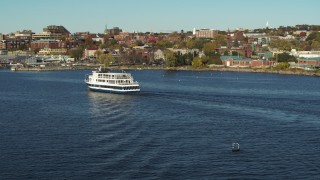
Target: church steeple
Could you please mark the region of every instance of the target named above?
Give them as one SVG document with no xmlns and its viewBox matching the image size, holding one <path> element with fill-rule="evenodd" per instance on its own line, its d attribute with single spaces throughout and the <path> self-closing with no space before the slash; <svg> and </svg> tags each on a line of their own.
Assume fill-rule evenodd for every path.
<svg viewBox="0 0 320 180">
<path fill-rule="evenodd" d="M 196 30 L 197 29 L 193 28 L 193 36 L 197 35 L 196 34 Z"/>
<path fill-rule="evenodd" d="M 230 30 L 228 27 L 227 38 L 227 47 L 230 48 L 231 46 L 231 40 L 232 42 Z"/>
</svg>

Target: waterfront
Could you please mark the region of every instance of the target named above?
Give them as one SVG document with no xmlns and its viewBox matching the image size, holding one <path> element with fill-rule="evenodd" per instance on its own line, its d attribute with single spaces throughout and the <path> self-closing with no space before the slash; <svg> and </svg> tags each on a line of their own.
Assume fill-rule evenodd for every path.
<svg viewBox="0 0 320 180">
<path fill-rule="evenodd" d="M 246 68 L 242 67 L 242 68 L 218 66 L 219 67 L 210 67 L 194 68 L 191 66 L 174 67 L 154 66 L 149 66 L 140 65 L 136 66 L 115 66 L 109 67 L 110 69 L 127 70 L 161 70 L 174 71 L 178 70 L 195 71 L 208 71 L 231 72 L 238 72 L 259 73 L 282 74 L 295 75 L 318 76 L 320 76 L 320 71 L 318 70 L 306 70 L 293 68 L 291 69 L 281 70 L 277 70 L 274 68 Z M 15 71 L 59 71 L 68 70 L 66 71 L 73 70 L 90 70 L 97 69 L 100 67 L 96 65 L 92 65 L 90 66 L 82 66 L 64 67 L 60 66 L 48 67 L 40 68 L 42 67 L 32 67 L 16 68 Z"/>
<path fill-rule="evenodd" d="M 320 88 L 319 77 L 252 73 L 201 71 L 130 70 L 136 81 L 140 81 L 141 93 L 137 95 L 122 95 L 97 93 L 89 91 L 83 81 L 84 75 L 91 71 L 11 72 L 7 70 L 0 70 L 1 111 L 0 130 L 1 143 L 0 148 L 1 152 L 0 175 L 5 179 L 316 179 L 320 170 L 319 144 L 320 140 L 320 122 L 319 118 L 320 96 Z M 240 142 L 241 148 L 240 153 L 231 153 L 232 142 Z"/>
</svg>

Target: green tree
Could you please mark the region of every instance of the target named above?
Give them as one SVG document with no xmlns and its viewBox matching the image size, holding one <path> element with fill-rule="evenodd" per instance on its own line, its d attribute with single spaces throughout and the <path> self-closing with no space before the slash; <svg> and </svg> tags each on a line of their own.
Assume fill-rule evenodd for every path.
<svg viewBox="0 0 320 180">
<path fill-rule="evenodd" d="M 102 42 L 99 46 L 99 49 L 103 49 L 107 47 L 107 45 L 103 43 Z"/>
<path fill-rule="evenodd" d="M 186 42 L 184 41 L 176 41 L 173 43 L 175 48 L 177 48 L 181 49 L 186 48 Z"/>
<path fill-rule="evenodd" d="M 208 58 L 208 60 L 207 64 L 211 64 L 222 65 L 222 62 L 220 58 L 220 54 L 215 54 L 217 55 Z"/>
<path fill-rule="evenodd" d="M 278 56 L 275 58 L 279 61 L 277 62 L 296 62 L 297 60 L 294 56 L 290 55 L 287 53 L 282 53 L 275 56 Z"/>
<path fill-rule="evenodd" d="M 312 49 L 315 50 L 320 50 L 320 41 L 313 40 L 311 44 Z"/>
<path fill-rule="evenodd" d="M 100 63 L 101 64 L 105 66 L 106 67 L 110 66 L 114 61 L 115 60 L 113 56 L 110 54 L 101 54 L 97 59 Z"/>
<path fill-rule="evenodd" d="M 81 47 L 77 47 L 79 48 L 71 49 L 69 52 L 69 54 L 72 58 L 79 59 L 82 57 L 83 53 L 83 48 Z"/>
<path fill-rule="evenodd" d="M 320 38 L 320 32 L 314 32 L 310 33 L 310 34 L 306 39 L 306 41 L 310 41 Z"/>
<path fill-rule="evenodd" d="M 174 53 L 175 52 L 173 52 L 169 50 L 165 50 L 164 53 L 165 58 L 165 62 L 166 66 L 171 67 L 175 67 L 177 64 L 177 58 Z"/>
<path fill-rule="evenodd" d="M 232 51 L 232 56 L 242 56 L 241 53 L 240 53 L 236 51 Z"/>
<path fill-rule="evenodd" d="M 87 48 L 93 45 L 94 43 L 91 37 L 87 37 L 85 40 L 84 46 L 86 47 L 84 48 Z"/>
<path fill-rule="evenodd" d="M 174 37 L 179 36 L 178 32 L 176 31 L 173 32 L 168 35 L 170 37 Z"/>
<path fill-rule="evenodd" d="M 98 50 L 94 52 L 94 55 L 98 58 L 103 54 L 101 50 Z"/>
<path fill-rule="evenodd" d="M 269 51 L 269 48 L 267 46 L 263 46 L 265 47 L 262 47 L 262 51 L 264 52 Z"/>
<path fill-rule="evenodd" d="M 202 56 L 204 57 L 201 57 L 202 63 L 204 65 L 208 64 L 209 60 L 210 62 L 210 57 L 206 56 Z"/>
<path fill-rule="evenodd" d="M 175 53 L 176 59 L 176 66 L 181 66 L 186 65 L 187 54 L 182 55 L 181 53 Z"/>
<path fill-rule="evenodd" d="M 219 46 L 226 46 L 227 45 L 226 36 L 225 35 L 217 34 L 214 38 L 214 40 L 217 44 Z"/>
<path fill-rule="evenodd" d="M 193 49 L 195 47 L 195 43 L 194 39 L 188 39 L 186 42 L 186 47 L 189 49 Z"/>
<path fill-rule="evenodd" d="M 301 42 L 301 41 L 297 44 L 297 48 L 296 46 L 297 50 L 302 51 L 303 51 L 307 50 L 308 42 Z"/>
<path fill-rule="evenodd" d="M 183 65 L 192 65 L 192 61 L 194 56 L 194 54 L 190 52 L 184 55 L 185 59 L 185 64 Z"/>
<path fill-rule="evenodd" d="M 210 42 L 210 40 L 208 39 L 196 39 L 195 41 L 194 48 L 201 50 L 202 50 L 205 43 Z"/>
<path fill-rule="evenodd" d="M 174 44 L 172 42 L 165 40 L 161 40 L 156 43 L 155 44 L 156 47 L 159 48 L 163 49 L 166 48 L 172 48 Z"/>
<path fill-rule="evenodd" d="M 201 58 L 199 57 L 195 57 L 192 61 L 192 67 L 197 68 L 201 68 L 203 66 L 203 62 Z"/>
<path fill-rule="evenodd" d="M 275 68 L 277 70 L 285 70 L 289 68 L 290 66 L 291 65 L 287 62 L 281 62 L 277 64 Z"/>
<path fill-rule="evenodd" d="M 280 40 L 271 40 L 269 44 L 270 46 L 270 47 L 279 49 L 280 50 L 290 50 L 295 48 L 294 45 L 292 45 L 289 41 L 285 40 L 284 40 L 278 39 Z"/>
<path fill-rule="evenodd" d="M 203 50 L 205 55 L 210 57 L 215 55 L 216 53 L 217 44 L 212 42 L 207 42 L 209 43 L 205 43 L 203 46 Z"/>
</svg>

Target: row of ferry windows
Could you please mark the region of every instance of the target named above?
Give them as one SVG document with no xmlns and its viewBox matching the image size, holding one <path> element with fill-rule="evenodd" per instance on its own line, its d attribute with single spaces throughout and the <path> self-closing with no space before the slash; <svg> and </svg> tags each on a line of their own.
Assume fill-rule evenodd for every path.
<svg viewBox="0 0 320 180">
<path fill-rule="evenodd" d="M 121 80 L 117 81 L 117 83 L 131 83 L 131 81 L 127 80 Z M 96 82 L 109 82 L 109 80 L 100 79 L 96 79 Z M 114 83 L 114 80 L 111 81 Z"/>
<path fill-rule="evenodd" d="M 138 86 L 124 87 L 112 86 L 98 85 L 90 85 L 88 86 L 94 87 L 109 88 L 113 89 L 126 90 L 130 90 L 139 89 L 139 87 Z"/>
<path fill-rule="evenodd" d="M 118 76 L 112 75 L 102 74 L 98 74 L 98 78 L 102 78 L 117 79 L 124 79 L 131 78 L 129 76 L 124 74 L 122 75 L 116 75 Z"/>
</svg>

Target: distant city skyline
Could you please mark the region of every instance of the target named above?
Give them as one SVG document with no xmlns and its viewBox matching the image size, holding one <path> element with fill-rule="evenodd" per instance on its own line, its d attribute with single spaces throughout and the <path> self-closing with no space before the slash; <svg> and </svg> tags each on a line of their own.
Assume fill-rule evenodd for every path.
<svg viewBox="0 0 320 180">
<path fill-rule="evenodd" d="M 31 30 L 37 33 L 42 32 L 43 28 L 49 25 L 62 25 L 72 33 L 88 31 L 92 33 L 103 33 L 106 25 L 109 29 L 114 27 L 118 27 L 128 32 L 170 32 L 183 30 L 190 31 L 194 28 L 198 29 L 205 28 L 223 30 L 241 28 L 251 29 L 258 28 L 265 28 L 267 24 L 271 27 L 288 26 L 292 26 L 300 24 L 320 25 L 319 13 L 320 1 L 316 1 L 306 0 L 302 1 L 282 0 L 281 1 L 275 0 L 263 1 L 247 0 L 240 2 L 236 0 L 223 1 L 205 0 L 198 1 L 184 0 L 185 1 L 174 0 L 151 1 L 145 0 L 130 0 L 114 1 L 102 0 L 86 1 L 82 0 L 72 1 L 65 1 L 59 0 L 51 1 L 45 0 L 41 1 L 35 0 L 18 0 L 14 1 L 2 0 L 0 15 L 2 18 L 0 33 L 4 34 L 24 30 Z"/>
</svg>

